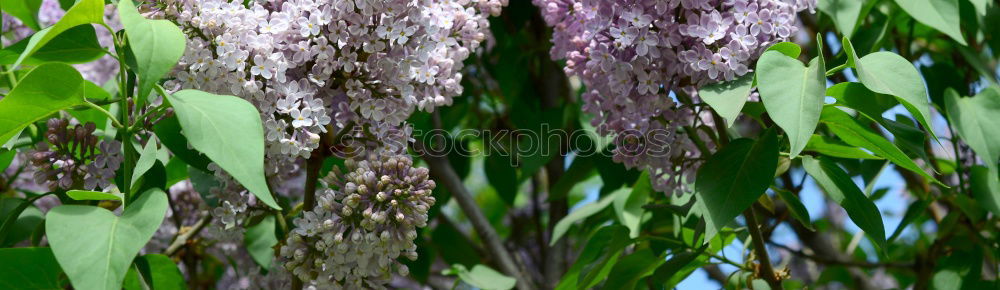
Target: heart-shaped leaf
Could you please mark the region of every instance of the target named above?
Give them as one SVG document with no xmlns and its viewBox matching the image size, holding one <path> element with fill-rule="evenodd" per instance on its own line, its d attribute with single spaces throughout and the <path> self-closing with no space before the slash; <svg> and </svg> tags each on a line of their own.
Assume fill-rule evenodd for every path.
<svg viewBox="0 0 1000 290">
<path fill-rule="evenodd" d="M 715 110 L 726 122 L 728 127 L 732 126 L 747 100 L 751 91 L 754 76 L 751 74 L 747 74 L 734 80 L 710 85 L 704 87 L 699 90 L 699 96 Z"/>
<path fill-rule="evenodd" d="M 158 189 L 152 189 L 145 192 L 124 210 L 121 217 L 103 208 L 83 205 L 63 205 L 50 210 L 46 217 L 46 233 L 56 258 L 76 289 L 117 289 L 121 286 L 132 260 L 153 235 L 162 223 L 168 205 L 165 193 Z"/>
<path fill-rule="evenodd" d="M 864 86 L 874 92 L 894 96 L 923 126 L 933 138 L 937 138 L 930 124 L 931 117 L 930 110 L 930 103 L 924 81 L 914 65 L 895 53 L 885 51 L 872 53 L 859 59 L 853 54 L 853 50 L 849 50 L 849 55 L 854 60 L 858 78 Z"/>
<path fill-rule="evenodd" d="M 188 141 L 195 149 L 203 153 L 239 182 L 262 202 L 275 209 L 281 209 L 272 196 L 266 183 L 264 172 L 264 144 L 263 127 L 258 110 L 250 102 L 234 96 L 220 95 L 194 90 L 184 90 L 167 96 L 177 115 L 179 122 Z"/>
<path fill-rule="evenodd" d="M 706 224 L 706 241 L 711 239 L 722 228 L 755 202 L 765 191 L 772 182 L 777 167 L 778 157 L 778 145 L 777 135 L 774 129 L 770 129 L 760 137 L 758 141 L 743 138 L 734 140 L 710 157 L 697 172 L 696 187 L 698 199 L 696 206 L 703 210 L 702 214 Z"/>
<path fill-rule="evenodd" d="M 30 72 L 0 101 L 0 144 L 5 143 L 27 126 L 56 112 L 78 105 L 84 104 L 83 79 L 79 72 L 71 66 L 63 63 L 48 63 L 37 67 Z"/>
<path fill-rule="evenodd" d="M 790 158 L 797 156 L 804 148 L 813 134 L 818 123 L 824 100 L 826 88 L 825 67 L 821 58 L 814 58 L 807 67 L 797 60 L 777 52 L 767 51 L 759 60 L 757 64 L 758 91 L 767 111 L 776 124 L 786 132 L 790 143 Z"/>
<path fill-rule="evenodd" d="M 959 0 L 895 0 L 896 3 L 915 19 L 924 24 L 934 28 L 944 33 L 962 45 L 967 45 L 960 28 Z"/>
<path fill-rule="evenodd" d="M 825 158 L 817 159 L 810 156 L 803 156 L 802 160 L 803 166 L 809 175 L 813 177 L 831 199 L 839 204 L 845 209 L 849 216 L 869 237 L 873 239 L 882 250 L 886 250 L 885 246 L 886 240 L 884 227 L 879 209 L 875 205 L 858 187 L 851 179 L 844 170 L 835 163 Z"/>
<path fill-rule="evenodd" d="M 143 101 L 159 80 L 174 67 L 183 55 L 186 47 L 186 39 L 182 31 L 173 23 L 167 20 L 148 20 L 140 15 L 131 1 L 120 1 L 118 7 L 119 16 L 126 32 L 130 47 L 135 59 L 135 72 L 139 76 L 138 99 Z"/>
<path fill-rule="evenodd" d="M 12 66 L 16 69 L 26 59 L 48 43 L 57 36 L 66 31 L 79 25 L 92 24 L 103 24 L 104 8 L 104 0 L 81 0 L 68 10 L 58 22 L 52 26 L 37 32 L 31 37 L 24 50 Z"/>
</svg>

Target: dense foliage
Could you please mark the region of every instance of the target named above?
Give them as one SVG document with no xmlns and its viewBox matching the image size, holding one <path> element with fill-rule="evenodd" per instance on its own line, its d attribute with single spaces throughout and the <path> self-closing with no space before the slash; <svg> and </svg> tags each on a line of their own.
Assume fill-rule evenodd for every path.
<svg viewBox="0 0 1000 290">
<path fill-rule="evenodd" d="M 997 289 L 1000 272 L 1000 4 L 990 0 L 209 0 L 110 1 L 98 0 L 0 0 L 0 288 L 150 289 L 310 289 L 457 288 L 504 289 L 834 288 Z"/>
</svg>

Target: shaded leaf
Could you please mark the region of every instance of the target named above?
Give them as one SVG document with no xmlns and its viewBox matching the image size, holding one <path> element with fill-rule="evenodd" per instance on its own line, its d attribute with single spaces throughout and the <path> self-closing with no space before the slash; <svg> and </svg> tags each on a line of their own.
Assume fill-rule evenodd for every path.
<svg viewBox="0 0 1000 290">
<path fill-rule="evenodd" d="M 26 45 L 24 50 L 12 66 L 15 68 L 20 66 L 22 62 L 32 55 L 47 44 L 57 36 L 70 29 L 80 25 L 97 24 L 103 24 L 104 8 L 104 1 L 100 0 L 81 0 L 70 8 L 57 23 L 34 34 Z"/>
<path fill-rule="evenodd" d="M 811 230 L 816 231 L 811 221 L 807 208 L 795 194 L 786 190 L 774 190 L 777 194 L 786 204 L 792 216 L 797 220 L 805 227 Z"/>
<path fill-rule="evenodd" d="M 846 143 L 855 146 L 867 149 L 876 155 L 887 159 L 899 166 L 916 173 L 933 182 L 942 184 L 927 173 L 897 147 L 880 135 L 874 132 L 858 121 L 854 119 L 845 112 L 835 107 L 829 106 L 823 109 L 821 119 L 833 133 Z"/>
<path fill-rule="evenodd" d="M 765 191 L 772 182 L 777 165 L 778 155 L 778 148 L 776 132 L 773 128 L 763 134 L 756 142 L 752 140 L 743 138 L 734 140 L 710 157 L 697 172 L 696 187 L 698 200 L 695 206 L 703 208 L 702 214 L 706 224 L 706 240 L 714 237 L 717 232 L 756 201 Z"/>
<path fill-rule="evenodd" d="M 274 251 L 273 246 L 278 243 L 275 233 L 276 222 L 274 215 L 267 215 L 256 225 L 247 228 L 244 238 L 244 242 L 247 250 L 253 260 L 264 269 L 270 269 L 272 261 L 274 257 Z"/>
<path fill-rule="evenodd" d="M 627 188 L 620 188 L 614 192 L 603 197 L 599 201 L 581 206 L 567 215 L 557 222 L 552 231 L 552 237 L 550 241 L 550 246 L 555 244 L 569 229 L 575 222 L 585 219 L 603 210 L 620 196 L 630 194 L 631 190 Z"/>
<path fill-rule="evenodd" d="M 486 177 L 490 183 L 490 185 L 494 187 L 501 198 L 508 206 L 512 206 L 517 195 L 518 185 L 517 173 L 511 162 L 510 157 L 496 153 L 487 155 L 484 162 L 484 168 Z"/>
<path fill-rule="evenodd" d="M 63 289 L 67 281 L 60 277 L 62 272 L 50 248 L 0 248 L 0 284 L 0 288 L 7 289 Z"/>
<path fill-rule="evenodd" d="M 873 202 L 864 194 L 844 171 L 835 163 L 825 158 L 816 159 L 809 156 L 803 156 L 802 163 L 808 174 L 814 178 L 830 199 L 839 204 L 845 209 L 852 221 L 868 235 L 881 249 L 885 250 L 886 241 L 883 222 L 880 212 Z"/>
</svg>

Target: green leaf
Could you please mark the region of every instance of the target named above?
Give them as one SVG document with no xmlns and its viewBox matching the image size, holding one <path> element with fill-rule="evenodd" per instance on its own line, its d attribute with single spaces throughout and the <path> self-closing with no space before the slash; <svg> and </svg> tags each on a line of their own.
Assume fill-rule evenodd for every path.
<svg viewBox="0 0 1000 290">
<path fill-rule="evenodd" d="M 245 235 L 244 242 L 247 250 L 254 261 L 264 269 L 270 269 L 274 254 L 273 246 L 278 243 L 275 233 L 275 217 L 272 215 L 267 215 L 257 225 L 247 228 Z"/>
<path fill-rule="evenodd" d="M 777 51 L 791 58 L 798 58 L 801 53 L 801 47 L 797 44 L 793 42 L 780 42 L 768 47 L 767 51 Z"/>
<path fill-rule="evenodd" d="M 17 18 L 26 26 L 36 31 L 40 30 L 41 27 L 37 19 L 38 12 L 42 3 L 42 0 L 0 0 L 0 7 L 2 7 L 3 12 L 8 14 Z"/>
<path fill-rule="evenodd" d="M 734 140 L 710 157 L 697 172 L 697 176 L 695 185 L 698 198 L 696 205 L 704 210 L 702 214 L 706 224 L 706 240 L 711 239 L 722 228 L 756 201 L 765 191 L 773 181 L 773 175 L 777 168 L 778 152 L 778 144 L 776 131 L 772 128 L 763 134 L 756 142 L 752 140 L 743 138 Z"/>
<path fill-rule="evenodd" d="M 476 288 L 487 290 L 505 290 L 514 288 L 517 281 L 513 278 L 502 274 L 487 266 L 480 264 L 475 265 L 470 271 L 464 265 L 456 264 L 457 265 L 452 265 L 451 272 L 457 274 L 462 281 Z"/>
<path fill-rule="evenodd" d="M 94 27 L 89 25 L 82 25 L 70 29 L 52 39 L 28 58 L 24 60 L 22 64 L 27 65 L 38 65 L 47 62 L 60 62 L 70 64 L 77 64 L 90 62 L 98 59 L 106 54 L 98 41 Z M 30 38 L 26 38 L 0 51 L 0 64 L 13 64 L 23 52 L 30 41 Z"/>
<path fill-rule="evenodd" d="M 120 288 L 130 264 L 135 256 L 150 239 L 162 223 L 167 207 L 167 196 L 160 189 L 152 189 L 140 195 L 135 202 L 125 209 L 120 217 L 105 209 L 93 206 L 77 205 L 63 205 L 50 210 L 46 217 L 46 233 L 57 260 L 69 277 L 74 287 L 78 289 L 109 289 Z"/>
<path fill-rule="evenodd" d="M 920 74 L 912 64 L 897 54 L 884 51 L 869 54 L 857 60 L 856 65 L 858 79 L 869 89 L 874 92 L 894 96 L 923 126 L 933 138 L 937 139 L 930 124 L 931 117 L 930 110 L 930 103 L 924 82 Z"/>
<path fill-rule="evenodd" d="M 966 143 L 983 159 L 986 164 L 995 166 L 1000 158 L 1000 134 L 996 134 L 1000 126 L 1000 87 L 990 87 L 973 97 L 961 98 L 956 91 L 950 88 L 945 90 L 945 101 L 949 120 L 961 138 Z"/>
<path fill-rule="evenodd" d="M 148 20 L 141 16 L 130 1 L 119 1 L 118 10 L 120 19 L 128 38 L 129 44 L 137 66 L 134 70 L 139 77 L 138 100 L 144 100 L 159 80 L 174 67 L 183 55 L 186 47 L 186 39 L 182 31 L 173 23 L 167 20 Z"/>
<path fill-rule="evenodd" d="M 84 104 L 83 78 L 71 65 L 59 63 L 49 63 L 37 67 L 21 80 L 7 96 L 0 100 L 0 144 L 5 143 L 28 125 L 59 111 L 78 105 Z"/>
<path fill-rule="evenodd" d="M 14 158 L 17 154 L 17 151 L 5 149 L 0 149 L 0 171 L 4 171 L 12 162 Z"/>
<path fill-rule="evenodd" d="M 712 84 L 701 88 L 698 95 L 717 112 L 727 123 L 727 127 L 731 127 L 735 121 L 747 100 L 751 91 L 754 78 L 752 74 L 747 74 L 731 81 Z"/>
<path fill-rule="evenodd" d="M 881 120 L 884 112 L 899 104 L 893 97 L 873 92 L 860 83 L 854 82 L 846 82 L 834 85 L 827 89 L 826 95 L 834 98 L 837 105 L 845 106 L 858 111 L 873 120 Z"/>
<path fill-rule="evenodd" d="M 104 1 L 100 0 L 81 0 L 68 10 L 60 20 L 55 25 L 37 32 L 30 39 L 25 48 L 13 65 L 14 68 L 18 67 L 25 60 L 57 36 L 70 29 L 80 25 L 93 24 L 104 24 L 103 18 L 104 14 Z"/>
<path fill-rule="evenodd" d="M 104 200 L 112 200 L 123 201 L 122 197 L 123 196 L 105 192 L 92 191 L 80 190 L 71 190 L 66 193 L 72 199 L 80 201 L 89 200 L 95 200 L 99 201 Z"/>
<path fill-rule="evenodd" d="M 461 264 L 470 267 L 476 265 L 481 260 L 478 250 L 471 240 L 454 225 L 449 218 L 443 215 L 439 217 L 441 221 L 448 221 L 439 223 L 431 233 L 431 245 L 435 246 L 442 259 L 449 264 Z"/>
<path fill-rule="evenodd" d="M 855 30 L 859 22 L 860 15 L 865 5 L 866 0 L 819 0 L 817 4 L 817 8 L 831 17 L 838 31 L 846 37 L 851 37 Z"/>
<path fill-rule="evenodd" d="M 963 46 L 967 44 L 962 34 L 960 27 L 959 0 L 895 0 L 896 3 L 915 19 L 920 22 L 936 29 L 944 33 Z"/>
<path fill-rule="evenodd" d="M 613 287 L 619 289 L 635 289 L 641 279 L 653 274 L 659 266 L 667 261 L 663 257 L 655 255 L 650 248 L 643 248 L 632 253 L 620 259 L 611 270 L 605 283 L 605 288 Z"/>
<path fill-rule="evenodd" d="M 569 229 L 575 222 L 585 219 L 603 210 L 620 196 L 630 194 L 631 190 L 627 188 L 619 188 L 618 190 L 601 198 L 599 201 L 581 206 L 564 217 L 554 226 L 550 243 L 550 246 L 555 244 Z"/>
<path fill-rule="evenodd" d="M 180 159 L 185 163 L 202 172 L 209 172 L 207 167 L 210 162 L 208 158 L 199 152 L 188 148 L 189 144 L 188 140 L 181 132 L 181 126 L 176 115 L 172 115 L 163 119 L 154 126 L 154 131 L 164 147 L 165 147 L 175 156 Z"/>
<path fill-rule="evenodd" d="M 815 231 L 815 229 L 812 223 L 807 209 L 798 197 L 792 192 L 785 190 L 774 190 L 777 194 L 786 204 L 792 216 L 808 229 Z"/>
<path fill-rule="evenodd" d="M 996 166 L 990 167 L 976 165 L 970 168 L 970 176 L 971 190 L 976 202 L 983 207 L 996 215 L 1000 215 L 1000 175 Z"/>
<path fill-rule="evenodd" d="M 694 251 L 689 251 L 675 252 L 671 258 L 665 261 L 666 262 L 656 269 L 651 279 L 657 285 L 665 283 L 673 278 L 676 274 L 683 273 L 682 269 L 686 267 L 696 260 L 705 250 L 709 248 L 709 244 L 705 244 L 700 248 Z"/>
<path fill-rule="evenodd" d="M 812 151 L 829 156 L 841 158 L 856 159 L 884 159 L 870 154 L 861 149 L 844 143 L 831 137 L 817 135 L 813 135 L 810 140 L 805 149 L 807 151 Z"/>
<path fill-rule="evenodd" d="M 207 156 L 252 193 L 261 201 L 273 208 L 280 209 L 271 194 L 267 186 L 264 173 L 264 143 L 263 128 L 258 110 L 249 102 L 235 96 L 217 95 L 195 90 L 183 90 L 166 97 L 175 110 L 184 135 L 193 147 Z"/>
<path fill-rule="evenodd" d="M 615 225 L 600 228 L 590 236 L 576 260 L 563 277 L 555 289 L 588 289 L 602 280 L 607 275 L 621 253 L 630 241 L 627 237 L 628 231 L 626 227 Z"/>
<path fill-rule="evenodd" d="M 930 181 L 940 184 L 941 183 L 928 174 L 897 147 L 880 135 L 874 132 L 863 124 L 853 118 L 845 112 L 833 106 L 828 106 L 823 109 L 821 119 L 832 132 L 849 145 L 860 147 L 867 149 L 876 155 L 887 159 L 897 165 L 920 175 Z"/>
<path fill-rule="evenodd" d="M 30 236 L 32 231 L 43 221 L 43 213 L 36 207 L 32 204 L 43 194 L 28 200 L 10 197 L 0 198 L 0 217 L 3 217 L 3 223 L 0 227 L 0 246 L 5 247 L 13 245 L 26 239 Z"/>
<path fill-rule="evenodd" d="M 126 281 L 126 285 L 132 284 L 147 285 L 152 289 L 160 290 L 163 289 L 187 289 L 184 278 L 176 264 L 170 257 L 160 254 L 148 254 L 134 259 L 134 266 L 130 268 L 129 277 L 136 278 L 141 278 L 143 284 L 139 284 L 141 281 Z M 132 276 L 133 272 L 138 275 Z M 124 288 L 131 290 L 128 286 Z M 134 271 L 138 268 L 138 272 Z"/>
<path fill-rule="evenodd" d="M 0 288 L 5 289 L 65 289 L 66 280 L 59 277 L 62 271 L 52 253 L 51 248 L 0 248 L 0 284 Z"/>
<path fill-rule="evenodd" d="M 139 158 L 135 166 L 132 175 L 131 182 L 134 192 L 137 188 L 137 181 L 150 169 L 151 169 L 156 161 L 157 151 L 157 146 L 156 141 L 151 139 L 147 141 L 147 144 L 143 148 Z"/>
<path fill-rule="evenodd" d="M 776 124 L 786 132 L 791 146 L 790 153 L 790 158 L 797 156 L 804 148 L 817 126 L 824 101 L 826 88 L 825 67 L 821 58 L 814 58 L 807 67 L 797 60 L 775 52 L 765 52 L 757 64 L 758 91 L 767 111 Z"/>
<path fill-rule="evenodd" d="M 485 157 L 484 165 L 485 175 L 491 186 L 493 186 L 505 204 L 512 207 L 517 195 L 518 187 L 517 173 L 511 162 L 510 156 L 501 155 L 498 151 Z"/>
<path fill-rule="evenodd" d="M 870 237 L 881 249 L 885 251 L 886 238 L 882 218 L 879 210 L 871 200 L 863 193 L 842 168 L 835 163 L 825 158 L 816 159 L 809 156 L 803 156 L 802 163 L 808 174 L 813 177 L 831 199 L 843 207 L 852 221 Z"/>
<path fill-rule="evenodd" d="M 630 238 L 635 238 L 639 236 L 642 218 L 644 211 L 642 207 L 646 202 L 652 191 L 652 186 L 648 176 L 648 172 L 644 171 L 637 181 L 630 194 L 624 194 L 617 196 L 613 203 L 616 215 L 620 223 L 625 226 L 630 230 Z"/>
<path fill-rule="evenodd" d="M 922 215 L 929 205 L 930 202 L 919 200 L 910 204 L 905 213 L 899 224 L 894 231 L 890 236 L 887 241 L 887 243 L 891 243 L 902 233 L 905 228 L 915 220 Z"/>
</svg>

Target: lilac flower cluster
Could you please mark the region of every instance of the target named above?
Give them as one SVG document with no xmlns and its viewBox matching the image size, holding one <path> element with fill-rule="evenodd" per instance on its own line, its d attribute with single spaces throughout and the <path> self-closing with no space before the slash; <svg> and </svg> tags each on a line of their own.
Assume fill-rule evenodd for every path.
<svg viewBox="0 0 1000 290">
<path fill-rule="evenodd" d="M 382 288 L 390 281 L 392 272 L 408 275 L 408 268 L 394 259 L 401 255 L 413 260 L 417 258 L 416 245 L 412 242 L 417 236 L 416 228 L 427 226 L 427 212 L 436 200 L 430 195 L 435 186 L 434 181 L 429 179 L 427 168 L 414 168 L 412 160 L 406 155 L 380 156 L 371 153 L 366 159 L 357 160 L 351 159 L 346 160 L 344 173 L 337 167 L 323 180 L 330 188 L 317 196 L 318 204 L 314 210 L 305 212 L 303 216 L 294 221 L 295 227 L 281 251 L 286 269 L 301 280 L 314 281 L 317 288 L 338 288 L 361 289 Z"/>
<path fill-rule="evenodd" d="M 714 82 L 730 80 L 753 71 L 750 67 L 759 54 L 770 45 L 788 38 L 796 32 L 796 12 L 814 8 L 816 0 L 795 0 L 791 3 L 780 0 L 670 0 L 656 1 L 634 0 L 532 0 L 541 9 L 546 22 L 554 28 L 551 56 L 556 59 L 566 59 L 566 73 L 579 76 L 589 90 L 583 95 L 583 110 L 596 116 L 591 122 L 601 135 L 616 137 L 615 160 L 631 168 L 649 169 L 656 190 L 667 192 L 683 193 L 698 164 L 697 157 L 711 152 L 699 152 L 689 138 L 681 135 L 695 133 L 697 114 L 690 106 L 682 106 L 674 99 L 666 96 L 671 92 L 694 97 L 698 87 Z M 649 143 L 650 138 L 660 142 Z"/>
<path fill-rule="evenodd" d="M 252 101 L 261 111 L 267 132 L 268 147 L 272 154 L 307 157 L 319 144 L 320 135 L 343 127 L 351 122 L 369 124 L 373 127 L 399 126 L 416 109 L 430 110 L 451 103 L 451 98 L 461 93 L 462 62 L 484 41 L 488 26 L 484 13 L 497 14 L 503 3 L 499 0 L 479 1 L 318 1 L 308 0 L 251 2 L 248 7 L 239 2 L 216 0 L 212 1 L 166 1 L 165 15 L 180 23 L 192 38 L 172 85 L 240 96 Z"/>
<path fill-rule="evenodd" d="M 188 47 L 167 88 L 194 88 L 215 93 L 239 96 L 253 103 L 260 110 L 266 133 L 266 171 L 273 184 L 282 184 L 297 169 L 299 160 L 312 155 L 321 145 L 322 139 L 335 144 L 324 144 L 347 157 L 364 150 L 395 154 L 405 152 L 411 129 L 404 121 L 417 109 L 431 111 L 438 106 L 449 105 L 453 97 L 462 93 L 461 83 L 463 62 L 486 38 L 489 24 L 485 17 L 498 14 L 507 0 L 473 0 L 451 1 L 413 0 L 373 1 L 355 0 L 324 1 L 306 0 L 249 2 L 216 0 L 203 1 L 169 0 L 157 3 L 161 16 L 179 23 L 189 36 Z M 216 211 L 225 227 L 231 227 L 253 204 L 251 195 L 233 183 L 220 194 L 220 209 Z"/>
<path fill-rule="evenodd" d="M 87 190 L 102 189 L 108 189 L 114 179 L 115 172 L 120 166 L 122 159 L 120 152 L 121 146 L 118 141 L 103 141 L 93 134 L 96 129 L 95 123 L 79 124 L 70 127 L 70 121 L 66 119 L 54 118 L 47 121 L 48 128 L 45 134 L 47 143 L 43 142 L 38 145 L 35 151 L 30 153 L 31 163 L 35 168 L 34 178 L 36 183 L 47 186 L 49 190 L 62 189 L 83 189 Z"/>
</svg>

